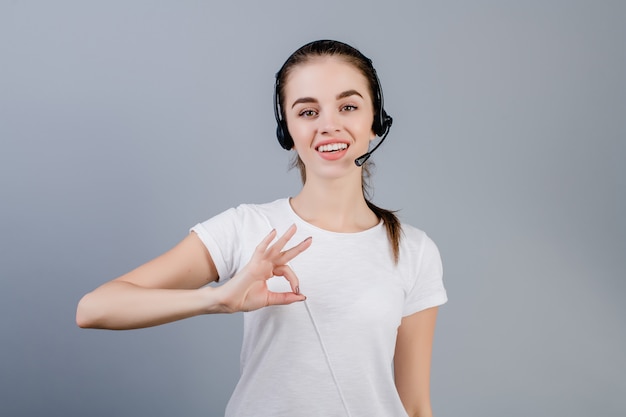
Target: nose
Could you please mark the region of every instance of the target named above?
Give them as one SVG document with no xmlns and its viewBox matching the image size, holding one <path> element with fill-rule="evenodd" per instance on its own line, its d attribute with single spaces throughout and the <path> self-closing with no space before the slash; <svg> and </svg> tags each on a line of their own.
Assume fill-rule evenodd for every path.
<svg viewBox="0 0 626 417">
<path fill-rule="evenodd" d="M 325 134 L 331 134 L 340 130 L 341 125 L 338 113 L 333 111 L 327 111 L 320 114 L 319 121 L 319 127 L 320 133 Z"/>
</svg>

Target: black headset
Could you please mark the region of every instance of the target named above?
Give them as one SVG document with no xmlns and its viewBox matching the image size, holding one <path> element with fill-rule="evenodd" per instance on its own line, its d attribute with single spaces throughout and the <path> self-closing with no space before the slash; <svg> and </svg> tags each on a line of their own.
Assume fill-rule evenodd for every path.
<svg viewBox="0 0 626 417">
<path fill-rule="evenodd" d="M 379 79 L 370 59 L 361 54 L 361 58 L 366 61 L 374 76 L 375 83 L 374 88 L 374 117 L 372 129 L 377 136 L 381 137 L 381 141 L 370 151 L 355 160 L 356 166 L 361 166 L 382 143 L 388 134 L 393 121 L 392 117 L 388 115 L 384 109 L 384 99 L 382 90 Z M 281 76 L 285 65 L 276 73 L 274 93 L 274 109 L 277 126 L 276 133 L 279 144 L 286 150 L 291 150 L 295 144 L 288 130 L 286 121 L 283 117 L 282 108 L 279 95 L 279 85 Z"/>
</svg>

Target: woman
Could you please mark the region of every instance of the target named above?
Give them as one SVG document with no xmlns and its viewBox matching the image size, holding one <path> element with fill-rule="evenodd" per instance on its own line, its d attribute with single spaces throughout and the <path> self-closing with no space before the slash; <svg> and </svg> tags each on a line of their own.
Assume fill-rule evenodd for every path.
<svg viewBox="0 0 626 417">
<path fill-rule="evenodd" d="M 437 307 L 447 301 L 441 277 L 441 262 L 436 246 L 420 229 L 400 224 L 394 213 L 378 208 L 366 199 L 365 192 L 370 141 L 387 134 L 392 121 L 383 108 L 382 92 L 371 61 L 349 45 L 334 41 L 314 41 L 293 53 L 277 74 L 275 103 L 278 141 L 285 149 L 294 149 L 303 181 L 302 191 L 294 197 L 260 205 L 240 205 L 193 227 L 191 233 L 170 251 L 84 296 L 77 308 L 77 324 L 82 327 L 125 329 L 153 326 L 201 314 L 245 311 L 241 377 L 226 410 L 226 416 L 432 416 L 429 389 L 431 352 Z M 222 286 L 205 286 L 219 280 Z"/>
</svg>

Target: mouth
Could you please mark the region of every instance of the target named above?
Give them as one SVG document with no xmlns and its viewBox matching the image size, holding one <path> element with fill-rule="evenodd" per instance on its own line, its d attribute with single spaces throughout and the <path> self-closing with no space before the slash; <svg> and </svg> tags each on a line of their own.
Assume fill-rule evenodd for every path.
<svg viewBox="0 0 626 417">
<path fill-rule="evenodd" d="M 340 152 L 348 148 L 348 144 L 339 142 L 335 142 L 337 143 L 330 143 L 321 145 L 316 148 L 317 151 L 321 153 L 335 153 Z"/>
</svg>

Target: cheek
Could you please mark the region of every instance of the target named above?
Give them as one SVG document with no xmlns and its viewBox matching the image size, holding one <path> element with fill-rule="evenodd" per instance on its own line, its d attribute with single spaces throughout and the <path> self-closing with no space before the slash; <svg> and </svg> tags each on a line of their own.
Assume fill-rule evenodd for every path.
<svg viewBox="0 0 626 417">
<path fill-rule="evenodd" d="M 369 140 L 375 139 L 376 135 L 373 129 L 373 124 L 372 119 L 368 117 L 365 117 L 360 120 L 354 125 L 354 131 L 358 133 L 358 137 L 362 138 L 366 138 Z"/>
<path fill-rule="evenodd" d="M 302 143 L 306 141 L 310 140 L 312 135 L 310 127 L 300 121 L 296 120 L 288 123 L 288 129 L 290 134 L 293 139 L 295 144 Z"/>
<path fill-rule="evenodd" d="M 288 130 L 296 148 L 298 148 L 300 145 L 302 141 L 302 135 L 301 131 L 297 125 L 291 124 L 292 125 L 288 125 Z"/>
</svg>

